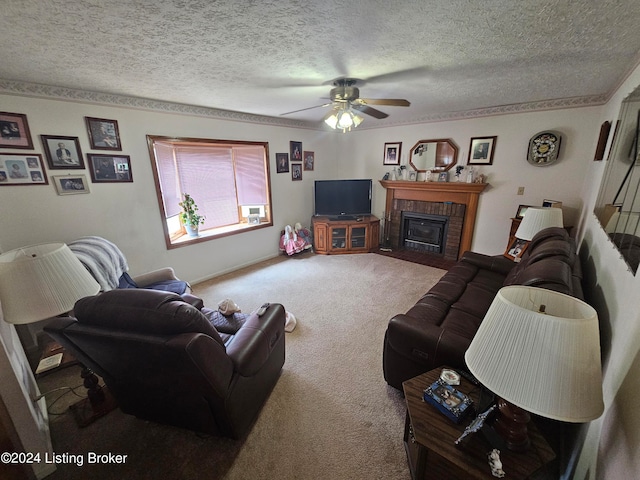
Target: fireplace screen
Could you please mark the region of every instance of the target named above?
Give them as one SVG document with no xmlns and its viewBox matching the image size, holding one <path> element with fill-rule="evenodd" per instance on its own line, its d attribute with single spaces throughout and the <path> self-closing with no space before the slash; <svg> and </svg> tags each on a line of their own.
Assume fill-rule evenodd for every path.
<svg viewBox="0 0 640 480">
<path fill-rule="evenodd" d="M 402 216 L 401 245 L 408 249 L 418 250 L 436 254 L 444 254 L 447 235 L 448 216 L 423 214 L 410 212 L 402 212 Z"/>
</svg>

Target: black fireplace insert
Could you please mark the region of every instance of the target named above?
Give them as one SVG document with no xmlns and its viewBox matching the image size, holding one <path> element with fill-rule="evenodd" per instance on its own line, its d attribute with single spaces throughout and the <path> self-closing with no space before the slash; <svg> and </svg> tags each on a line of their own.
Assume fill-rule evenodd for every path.
<svg viewBox="0 0 640 480">
<path fill-rule="evenodd" d="M 413 212 L 403 212 L 401 216 L 401 247 L 409 249 L 416 250 L 443 255 L 445 251 L 449 218 L 448 216 L 425 214 Z"/>
</svg>

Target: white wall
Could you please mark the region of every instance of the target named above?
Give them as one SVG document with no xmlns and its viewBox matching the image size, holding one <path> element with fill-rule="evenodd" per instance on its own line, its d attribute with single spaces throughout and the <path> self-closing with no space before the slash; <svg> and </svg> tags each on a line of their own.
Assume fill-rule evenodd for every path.
<svg viewBox="0 0 640 480">
<path fill-rule="evenodd" d="M 603 391 L 605 403 L 605 413 L 589 427 L 575 478 L 615 479 L 620 478 L 640 478 L 640 412 L 637 407 L 637 400 L 640 393 L 640 312 L 638 308 L 638 297 L 640 293 L 640 275 L 633 275 L 602 229 L 593 212 L 595 203 L 606 162 L 594 162 L 588 170 L 583 195 L 585 206 L 582 248 L 587 288 L 592 304 L 598 312 L 601 326 L 601 338 L 603 358 Z M 640 67 L 637 67 L 620 88 L 603 110 L 598 122 L 612 121 L 613 125 L 618 117 L 622 100 L 640 84 Z"/>
<path fill-rule="evenodd" d="M 44 154 L 40 135 L 77 136 L 86 161 L 86 153 L 110 153 L 103 151 L 90 151 L 84 116 L 117 119 L 123 148 L 121 154 L 131 156 L 133 183 L 90 184 L 91 193 L 86 195 L 58 196 L 52 182 L 45 186 L 7 186 L 0 188 L 0 243 L 5 251 L 25 245 L 56 241 L 67 242 L 84 235 L 100 235 L 116 243 L 127 256 L 133 275 L 164 266 L 173 266 L 180 278 L 194 282 L 277 255 L 280 232 L 286 224 L 298 222 L 309 226 L 313 200 L 313 179 L 333 177 L 338 157 L 334 142 L 326 141 L 326 137 L 334 134 L 303 129 L 245 123 L 198 116 L 45 99 L 0 95 L 0 110 L 26 114 L 37 153 Z M 146 139 L 146 134 L 236 140 L 269 141 L 274 226 L 172 250 L 166 250 Z M 303 181 L 292 181 L 290 173 L 276 174 L 275 152 L 289 152 L 290 140 L 303 142 L 303 149 L 315 152 L 315 171 L 303 171 Z M 84 173 L 90 179 L 88 170 L 47 170 L 48 175 Z M 30 153 L 25 150 L 14 153 Z"/>
<path fill-rule="evenodd" d="M 391 168 L 383 164 L 384 142 L 402 142 L 403 163 L 408 164 L 409 153 L 418 140 L 452 138 L 459 148 L 458 164 L 467 165 L 471 137 L 497 136 L 493 165 L 476 167 L 476 171 L 487 175 L 490 186 L 481 194 L 472 250 L 489 254 L 502 254 L 507 245 L 511 220 L 515 216 L 518 205 L 541 205 L 544 198 L 563 202 L 565 225 L 578 226 L 582 204 L 581 189 L 589 167 L 593 162 L 600 127 L 599 118 L 601 107 L 589 107 L 504 115 L 473 119 L 394 127 L 381 130 L 364 130 L 352 132 L 354 141 L 349 146 L 353 160 L 351 171 L 340 173 L 344 176 L 366 174 L 379 181 Z M 555 164 L 545 167 L 534 167 L 526 161 L 528 142 L 533 135 L 544 130 L 559 130 L 563 135 L 559 159 Z M 374 185 L 374 214 L 381 217 L 385 204 L 385 189 L 376 181 Z M 516 195 L 518 186 L 526 187 L 523 196 Z M 450 171 L 450 181 L 455 177 Z M 345 169 L 350 164 L 342 164 Z"/>
</svg>

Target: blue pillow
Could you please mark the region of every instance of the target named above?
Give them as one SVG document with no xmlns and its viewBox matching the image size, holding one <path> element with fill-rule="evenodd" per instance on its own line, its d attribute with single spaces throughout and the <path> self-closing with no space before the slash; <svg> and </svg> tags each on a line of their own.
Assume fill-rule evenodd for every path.
<svg viewBox="0 0 640 480">
<path fill-rule="evenodd" d="M 187 282 L 179 280 L 167 280 L 165 281 L 157 282 L 143 287 L 146 289 L 163 291 L 175 293 L 181 295 L 187 291 L 188 286 Z M 140 288 L 126 271 L 120 278 L 118 288 L 121 289 Z"/>
</svg>

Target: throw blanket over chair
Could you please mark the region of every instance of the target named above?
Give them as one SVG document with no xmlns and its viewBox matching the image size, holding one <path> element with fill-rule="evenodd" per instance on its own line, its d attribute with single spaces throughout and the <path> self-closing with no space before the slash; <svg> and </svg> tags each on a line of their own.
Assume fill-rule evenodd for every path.
<svg viewBox="0 0 640 480">
<path fill-rule="evenodd" d="M 115 244 L 99 236 L 87 236 L 68 243 L 69 247 L 99 284 L 103 292 L 119 288 L 142 288 L 156 290 L 168 291 L 181 295 L 190 289 L 188 283 L 177 278 L 173 269 L 169 267 L 157 270 L 132 278 L 128 273 L 128 264 L 124 255 Z"/>
<path fill-rule="evenodd" d="M 75 317 L 56 317 L 43 329 L 87 366 L 101 376 L 123 412 L 140 418 L 212 434 L 240 439 L 247 433 L 278 379 L 285 360 L 285 308 L 279 304 L 271 304 L 263 315 L 251 314 L 241 322 L 235 321 L 223 326 L 218 318 L 217 329 L 210 320 L 216 311 L 203 307 L 202 300 L 190 294 L 181 296 L 171 293 L 142 289 L 128 290 L 116 289 L 95 296 L 82 298 L 74 306 Z"/>
</svg>

